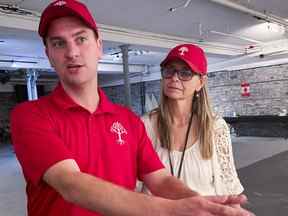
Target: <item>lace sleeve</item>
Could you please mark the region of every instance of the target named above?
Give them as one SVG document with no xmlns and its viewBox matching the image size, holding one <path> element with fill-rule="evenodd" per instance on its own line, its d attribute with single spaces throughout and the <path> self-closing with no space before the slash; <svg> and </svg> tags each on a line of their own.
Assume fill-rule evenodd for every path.
<svg viewBox="0 0 288 216">
<path fill-rule="evenodd" d="M 216 120 L 216 124 L 214 137 L 215 151 L 216 151 L 217 159 L 219 170 L 219 184 L 223 187 L 221 191 L 224 193 L 229 194 L 239 194 L 244 191 L 243 190 L 243 186 L 241 184 L 237 174 L 234 162 L 232 147 L 229 129 L 223 118 Z"/>
</svg>

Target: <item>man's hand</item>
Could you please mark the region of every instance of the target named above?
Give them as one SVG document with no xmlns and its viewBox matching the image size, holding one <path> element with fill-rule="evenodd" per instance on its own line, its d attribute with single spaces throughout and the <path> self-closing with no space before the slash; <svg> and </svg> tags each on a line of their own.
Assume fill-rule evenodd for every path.
<svg viewBox="0 0 288 216">
<path fill-rule="evenodd" d="M 221 204 L 230 205 L 242 205 L 246 203 L 247 201 L 247 197 L 243 194 L 239 195 L 235 195 L 219 196 L 206 196 L 207 199 L 213 202 Z"/>
<path fill-rule="evenodd" d="M 229 205 L 231 207 L 241 209 L 242 207 L 240 206 L 247 203 L 247 197 L 243 194 L 239 194 L 241 195 L 237 195 L 221 196 L 216 196 L 206 197 L 210 199 L 210 201 L 213 201 L 217 203 L 217 202 L 221 204 Z"/>
<path fill-rule="evenodd" d="M 254 216 L 254 214 L 242 208 L 240 205 L 246 202 L 246 197 L 242 195 L 238 196 L 211 196 L 207 197 L 203 196 L 196 196 L 179 200 L 172 201 L 171 210 L 167 215 L 176 216 L 189 216 L 187 215 L 196 216 L 194 215 L 201 216 Z M 237 205 L 237 208 L 232 206 L 230 205 Z"/>
</svg>

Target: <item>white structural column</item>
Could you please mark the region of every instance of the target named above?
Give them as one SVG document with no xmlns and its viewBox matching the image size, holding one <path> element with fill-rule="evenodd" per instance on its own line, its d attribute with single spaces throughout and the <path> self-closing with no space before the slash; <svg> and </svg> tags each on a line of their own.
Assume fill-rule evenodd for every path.
<svg viewBox="0 0 288 216">
<path fill-rule="evenodd" d="M 37 87 L 36 80 L 37 82 L 38 73 L 36 71 L 32 69 L 28 69 L 26 72 L 26 80 L 27 86 L 28 100 L 34 100 L 38 99 Z"/>
<path fill-rule="evenodd" d="M 128 56 L 129 49 L 129 45 L 125 44 L 126 45 L 121 45 L 120 48 L 122 53 L 123 69 L 124 75 L 124 79 L 125 97 L 125 104 L 127 107 L 131 107 L 131 93 L 130 89 L 129 74 L 129 63 L 128 59 L 129 55 Z"/>
</svg>

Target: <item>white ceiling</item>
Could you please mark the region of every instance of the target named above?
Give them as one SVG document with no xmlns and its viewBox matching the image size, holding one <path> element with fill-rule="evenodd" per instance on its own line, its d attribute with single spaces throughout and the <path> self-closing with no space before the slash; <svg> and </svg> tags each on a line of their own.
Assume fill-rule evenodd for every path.
<svg viewBox="0 0 288 216">
<path fill-rule="evenodd" d="M 179 43 L 190 42 L 196 43 L 203 47 L 208 55 L 209 71 L 237 69 L 265 65 L 288 63 L 288 41 L 286 31 L 288 24 L 285 19 L 288 18 L 288 0 L 282 0 L 160 0 L 96 0 L 83 0 L 93 13 L 100 28 L 104 41 L 104 51 L 103 64 L 100 68 L 100 74 L 105 74 L 110 80 L 122 71 L 121 58 L 117 60 L 117 55 L 110 55 L 120 51 L 119 45 L 130 44 L 131 54 L 128 61 L 132 64 L 141 64 L 132 66 L 130 71 L 144 74 L 147 79 L 159 79 L 159 63 L 169 49 Z M 34 68 L 49 68 L 49 64 L 43 51 L 43 47 L 40 39 L 36 33 L 39 17 L 13 15 L 4 13 L 0 11 L 0 69 L 6 67 L 15 68 L 19 67 Z M 17 8 L 39 14 L 50 1 L 46 0 L 0 0 L 0 5 L 13 5 Z M 263 18 L 274 21 L 269 24 Z M 263 19 L 255 19 L 256 15 Z M 281 27 L 276 23 L 281 23 Z M 113 63 L 112 65 L 106 63 Z"/>
</svg>

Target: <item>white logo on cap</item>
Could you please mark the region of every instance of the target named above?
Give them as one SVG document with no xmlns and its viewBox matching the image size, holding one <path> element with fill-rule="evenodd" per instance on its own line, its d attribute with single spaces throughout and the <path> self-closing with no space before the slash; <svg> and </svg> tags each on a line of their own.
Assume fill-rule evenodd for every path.
<svg viewBox="0 0 288 216">
<path fill-rule="evenodd" d="M 66 1 L 62 1 L 64 0 L 60 1 L 59 1 L 54 4 L 54 6 L 62 6 L 66 4 Z"/>
<path fill-rule="evenodd" d="M 186 52 L 188 52 L 190 50 L 186 47 L 182 47 L 177 50 L 181 53 L 179 54 L 183 56 L 185 53 Z"/>
</svg>

